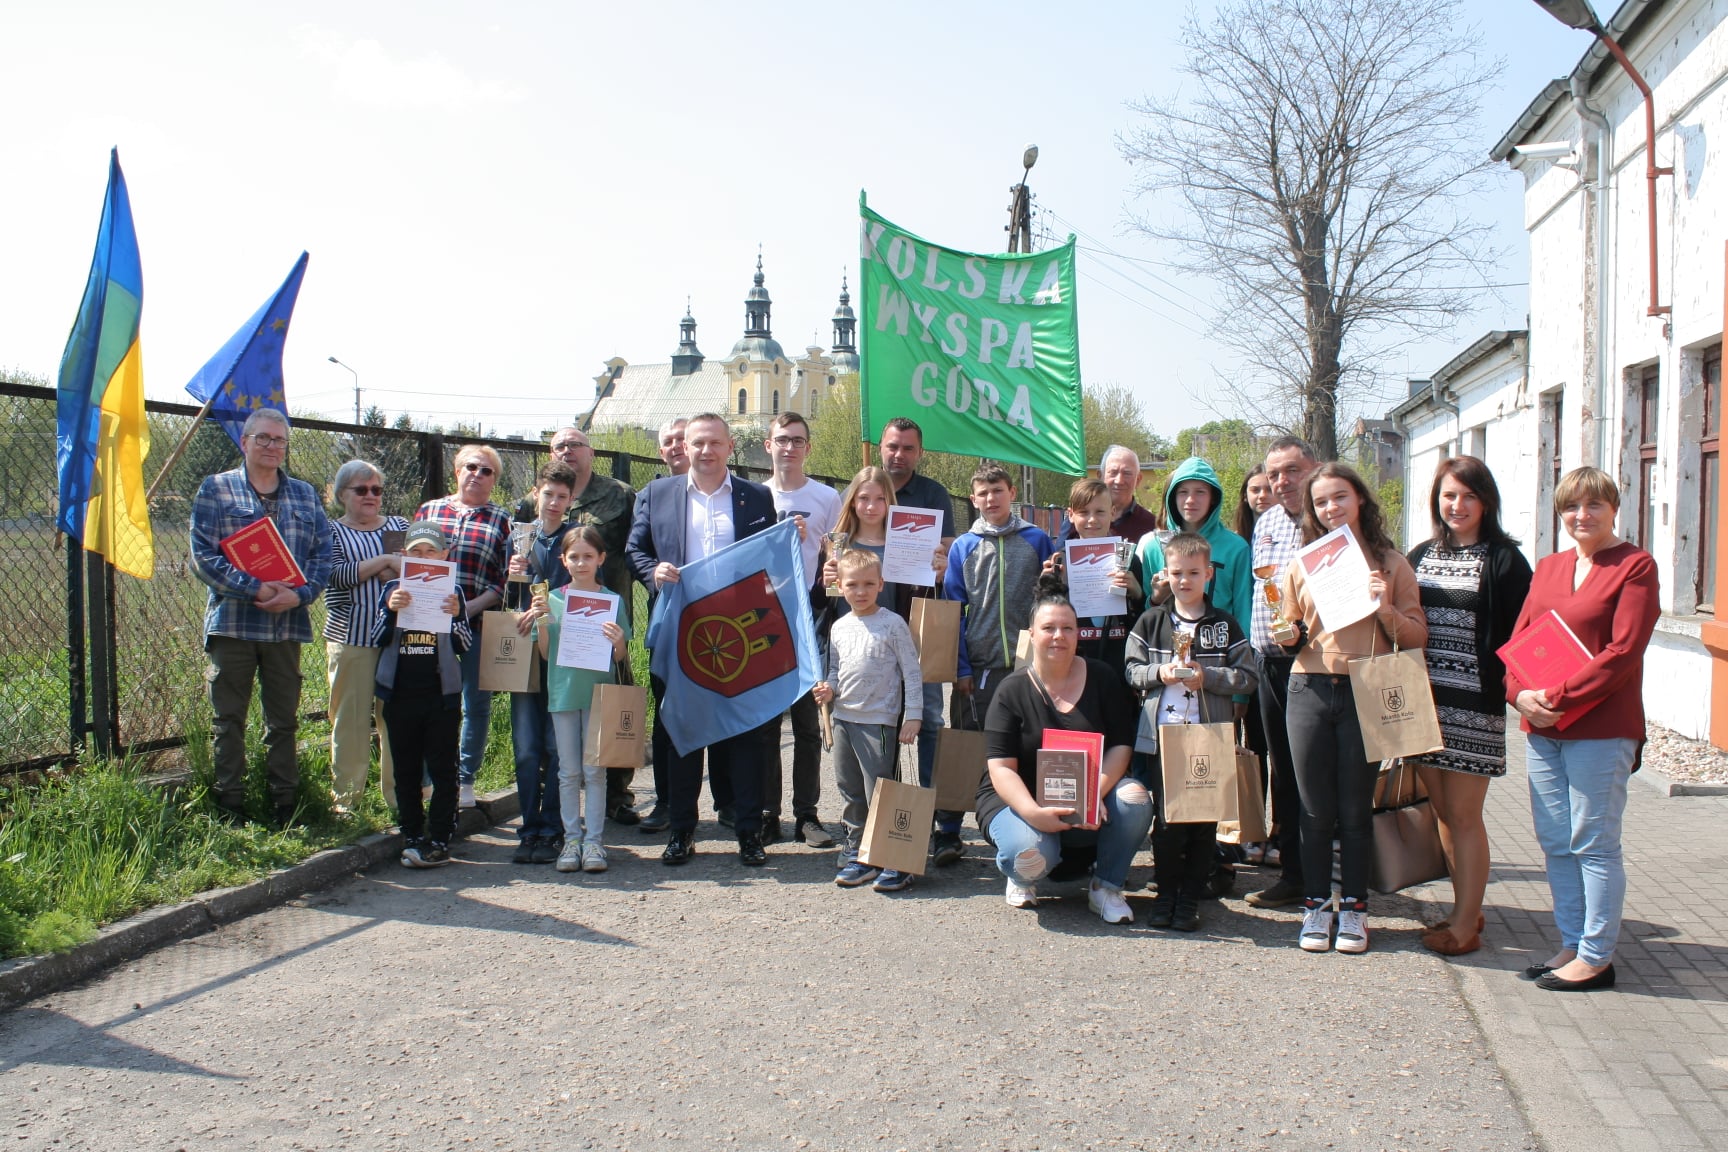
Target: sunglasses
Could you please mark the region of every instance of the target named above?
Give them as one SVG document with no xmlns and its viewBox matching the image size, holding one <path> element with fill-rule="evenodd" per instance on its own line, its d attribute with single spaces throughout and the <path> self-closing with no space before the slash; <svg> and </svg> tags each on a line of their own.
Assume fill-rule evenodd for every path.
<svg viewBox="0 0 1728 1152">
<path fill-rule="evenodd" d="M 472 462 L 465 462 L 461 467 L 466 471 L 472 473 L 477 473 L 483 477 L 490 477 L 495 474 L 495 470 L 491 467 L 483 464 Z"/>
<path fill-rule="evenodd" d="M 383 485 L 357 485 L 349 487 L 349 491 L 362 496 L 381 496 L 384 491 Z"/>
</svg>

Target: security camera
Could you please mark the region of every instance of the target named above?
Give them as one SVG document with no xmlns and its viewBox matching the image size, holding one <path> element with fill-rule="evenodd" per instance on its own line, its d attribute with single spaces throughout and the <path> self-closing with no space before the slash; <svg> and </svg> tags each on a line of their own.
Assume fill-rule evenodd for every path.
<svg viewBox="0 0 1728 1152">
<path fill-rule="evenodd" d="M 1524 159 L 1533 160 L 1548 161 L 1565 168 L 1576 168 L 1578 157 L 1575 145 L 1568 141 L 1562 141 L 1514 146 L 1513 151 Z"/>
</svg>

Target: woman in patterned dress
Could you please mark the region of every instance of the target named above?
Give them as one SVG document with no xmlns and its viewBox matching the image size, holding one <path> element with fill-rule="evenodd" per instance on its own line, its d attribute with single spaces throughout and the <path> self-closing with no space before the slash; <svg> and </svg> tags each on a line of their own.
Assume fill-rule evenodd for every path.
<svg viewBox="0 0 1728 1152">
<path fill-rule="evenodd" d="M 1416 576 L 1429 628 L 1426 658 L 1444 744 L 1440 751 L 1412 759 L 1435 812 L 1454 887 L 1453 913 L 1421 938 L 1425 947 L 1443 955 L 1461 955 L 1478 950 L 1484 920 L 1481 911 L 1489 870 L 1489 844 L 1482 812 L 1489 780 L 1505 773 L 1504 667 L 1495 652 L 1510 639 L 1532 579 L 1532 568 L 1500 524 L 1500 498 L 1494 478 L 1482 460 L 1463 455 L 1441 462 L 1429 498 L 1435 537 L 1413 548 L 1408 557 Z"/>
</svg>

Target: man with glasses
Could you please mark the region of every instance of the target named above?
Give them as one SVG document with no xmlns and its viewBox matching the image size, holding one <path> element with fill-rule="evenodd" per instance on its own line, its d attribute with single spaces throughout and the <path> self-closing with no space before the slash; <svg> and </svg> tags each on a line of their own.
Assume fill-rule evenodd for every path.
<svg viewBox="0 0 1728 1152">
<path fill-rule="evenodd" d="M 204 630 L 208 661 L 207 692 L 211 708 L 215 799 L 226 819 L 245 822 L 246 719 L 256 681 L 265 723 L 265 760 L 276 825 L 285 826 L 294 819 L 300 774 L 296 746 L 301 688 L 301 646 L 313 639 L 308 605 L 321 593 L 330 573 L 332 531 L 321 500 L 311 485 L 288 475 L 282 466 L 289 443 L 289 422 L 280 410 L 265 408 L 254 411 L 242 426 L 242 467 L 205 478 L 194 500 L 191 519 L 191 557 L 195 573 L 209 590 Z M 226 537 L 268 517 L 306 580 L 298 586 L 254 577 L 228 559 L 220 544 Z"/>
<path fill-rule="evenodd" d="M 804 417 L 796 412 L 783 412 L 772 420 L 766 445 L 774 471 L 768 483 L 779 519 L 795 518 L 801 521 L 802 560 L 809 587 L 812 615 L 818 614 L 825 601 L 818 556 L 823 537 L 836 526 L 841 508 L 840 496 L 830 486 L 808 479 L 803 468 L 810 449 L 810 429 Z M 794 840 L 818 848 L 832 847 L 835 838 L 821 825 L 818 814 L 821 779 L 821 744 L 819 708 L 809 692 L 794 703 L 788 713 L 793 731 L 793 796 Z M 764 844 L 780 840 L 784 765 L 779 751 L 781 722 L 777 721 L 765 756 L 762 783 Z"/>
<path fill-rule="evenodd" d="M 658 478 L 646 486 L 638 498 L 627 548 L 628 560 L 636 578 L 656 589 L 679 580 L 679 568 L 730 544 L 773 527 L 777 520 L 773 497 L 767 488 L 731 473 L 727 466 L 735 444 L 724 416 L 706 412 L 690 419 L 685 430 L 690 469 L 687 475 Z M 740 862 L 751 867 L 767 863 L 761 839 L 761 761 L 778 720 L 703 748 L 665 755 L 656 747 L 655 778 L 660 800 L 668 809 L 670 837 L 661 859 L 665 865 L 682 865 L 692 857 L 704 753 L 708 754 L 711 775 L 717 769 L 730 772 Z M 658 709 L 664 697 L 665 684 L 656 677 L 650 681 Z"/>
<path fill-rule="evenodd" d="M 603 538 L 606 556 L 599 575 L 602 585 L 622 598 L 620 608 L 627 626 L 633 622 L 633 586 L 625 559 L 625 547 L 633 512 L 635 492 L 627 483 L 593 471 L 594 453 L 587 433 L 573 426 L 555 430 L 550 443 L 551 457 L 570 468 L 575 475 L 571 500 L 565 515 L 565 522 L 593 526 Z M 634 797 L 628 789 L 635 770 L 615 767 L 607 771 L 606 815 L 621 825 L 635 825 L 642 819 L 633 808 Z M 519 522 L 529 522 L 539 518 L 531 495 L 518 504 L 514 519 Z"/>
</svg>

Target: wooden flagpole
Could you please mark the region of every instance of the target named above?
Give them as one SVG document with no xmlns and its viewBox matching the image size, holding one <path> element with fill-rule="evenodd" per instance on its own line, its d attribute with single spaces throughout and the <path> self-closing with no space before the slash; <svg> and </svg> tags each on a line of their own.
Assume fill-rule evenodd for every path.
<svg viewBox="0 0 1728 1152">
<path fill-rule="evenodd" d="M 157 478 L 151 483 L 146 495 L 147 504 L 154 496 L 171 469 L 179 460 L 210 411 L 218 393 L 213 391 L 192 422 L 186 434 L 182 437 L 165 462 Z"/>
</svg>

